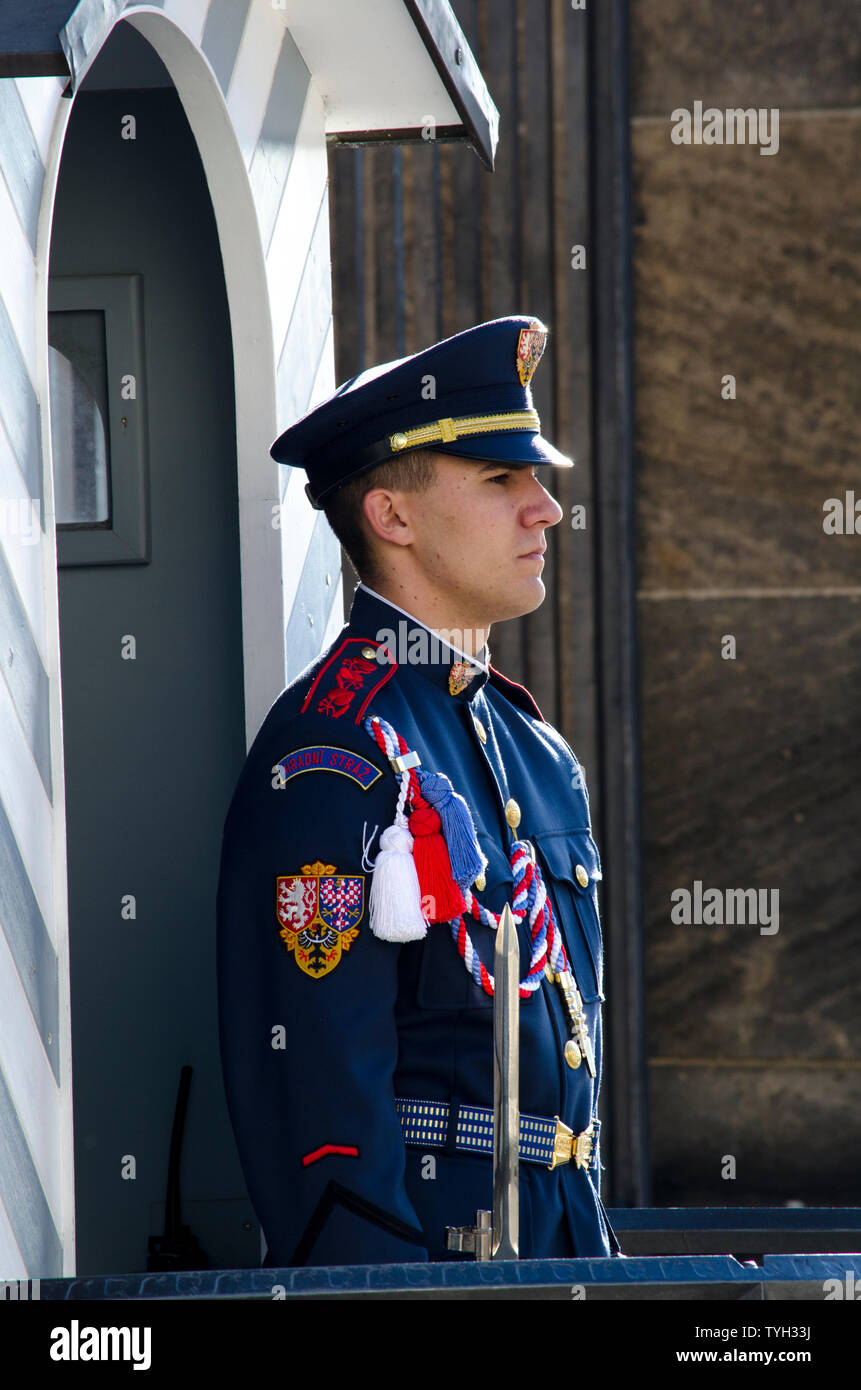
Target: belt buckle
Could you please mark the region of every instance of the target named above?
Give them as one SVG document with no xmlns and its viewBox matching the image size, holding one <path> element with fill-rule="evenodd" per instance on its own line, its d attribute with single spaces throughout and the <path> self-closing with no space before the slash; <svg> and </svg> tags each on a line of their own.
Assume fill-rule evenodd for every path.
<svg viewBox="0 0 861 1390">
<path fill-rule="evenodd" d="M 591 1121 L 586 1130 L 575 1136 L 573 1130 L 562 1121 L 559 1116 L 554 1116 L 557 1126 L 554 1141 L 552 1160 L 547 1166 L 551 1170 L 573 1160 L 577 1168 L 588 1168 L 592 1158 L 593 1126 Z"/>
<path fill-rule="evenodd" d="M 589 1126 L 582 1132 L 577 1137 L 573 1147 L 573 1155 L 577 1168 L 589 1168 L 592 1159 L 593 1133 L 593 1127 L 591 1121 Z"/>
<path fill-rule="evenodd" d="M 564 1123 L 558 1115 L 556 1115 L 556 1132 L 554 1136 L 553 1145 L 552 1161 L 547 1165 L 550 1170 L 571 1160 L 574 1140 L 574 1131 Z"/>
</svg>

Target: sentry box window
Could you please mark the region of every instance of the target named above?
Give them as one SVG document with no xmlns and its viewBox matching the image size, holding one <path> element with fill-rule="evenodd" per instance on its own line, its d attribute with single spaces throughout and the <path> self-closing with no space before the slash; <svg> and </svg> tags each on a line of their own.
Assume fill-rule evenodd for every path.
<svg viewBox="0 0 861 1390">
<path fill-rule="evenodd" d="M 141 275 L 53 276 L 49 283 L 48 334 L 51 430 L 59 566 L 148 563 L 150 556 L 144 380 L 142 281 Z"/>
</svg>

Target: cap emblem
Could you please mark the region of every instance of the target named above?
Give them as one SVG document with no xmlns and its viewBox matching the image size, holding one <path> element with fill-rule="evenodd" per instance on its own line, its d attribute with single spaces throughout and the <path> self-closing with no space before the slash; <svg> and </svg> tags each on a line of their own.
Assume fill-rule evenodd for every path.
<svg viewBox="0 0 861 1390">
<path fill-rule="evenodd" d="M 523 387 L 528 385 L 543 354 L 548 334 L 546 329 L 540 326 L 538 321 L 533 321 L 528 328 L 521 330 L 518 341 L 517 354 L 517 368 L 520 382 Z"/>
</svg>

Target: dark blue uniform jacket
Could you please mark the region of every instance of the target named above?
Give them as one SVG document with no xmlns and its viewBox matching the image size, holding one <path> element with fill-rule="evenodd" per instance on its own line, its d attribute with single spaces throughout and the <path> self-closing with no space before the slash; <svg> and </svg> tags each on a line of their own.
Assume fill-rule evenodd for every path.
<svg viewBox="0 0 861 1390">
<path fill-rule="evenodd" d="M 547 979 L 521 1007 L 520 1109 L 525 1114 L 560 1118 L 578 1134 L 596 1117 L 601 1070 L 602 950 L 596 887 L 601 871 L 579 764 L 564 739 L 542 719 L 526 690 L 482 668 L 463 692 L 450 694 L 449 672 L 458 654 L 442 645 L 436 661 L 404 662 L 404 622 L 409 642 L 428 631 L 360 585 L 347 626 L 326 653 L 279 695 L 255 739 L 236 789 L 225 824 L 218 898 L 218 954 L 221 1050 L 229 1108 L 248 1189 L 267 1238 L 267 1266 L 376 1263 L 462 1258 L 445 1252 L 445 1226 L 473 1224 L 477 1208 L 492 1208 L 492 1159 L 484 1154 L 406 1146 L 394 1098 L 427 1099 L 492 1108 L 492 1001 L 469 976 L 446 924 L 432 924 L 424 940 L 399 944 L 375 938 L 367 921 L 372 862 L 379 849 L 379 835 L 393 822 L 399 781 L 363 726 L 367 715 L 379 714 L 420 754 L 422 768 L 445 773 L 469 804 L 488 865 L 480 901 L 496 912 L 511 898 L 510 831 L 502 808 L 513 797 L 523 813 L 517 836 L 533 843 L 585 1007 L 597 1064 L 597 1078 L 563 1060 L 570 1022 L 559 988 Z M 602 1256 L 619 1250 L 599 1196 L 600 1173 L 568 1163 L 555 1168 L 520 1162 L 520 1257 Z M 320 907 L 311 936 L 283 935 L 276 900 L 315 906 L 318 876 Z M 385 632 L 398 634 L 397 665 L 365 657 Z M 472 920 L 471 936 L 488 970 L 493 970 L 493 932 Z M 348 879 L 345 908 L 322 906 L 338 875 Z M 528 931 L 521 925 L 522 978 L 530 965 Z M 326 919 L 352 928 L 325 932 Z"/>
</svg>

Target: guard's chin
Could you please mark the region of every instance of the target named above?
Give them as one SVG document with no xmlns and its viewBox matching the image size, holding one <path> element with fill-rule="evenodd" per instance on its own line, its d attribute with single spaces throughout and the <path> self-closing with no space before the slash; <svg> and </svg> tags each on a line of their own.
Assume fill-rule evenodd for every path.
<svg viewBox="0 0 861 1390">
<path fill-rule="evenodd" d="M 517 593 L 511 595 L 511 600 L 506 612 L 498 615 L 495 621 L 502 621 L 522 617 L 536 610 L 542 603 L 546 595 L 546 590 L 542 579 L 538 576 L 534 576 L 526 583 L 519 586 Z"/>
</svg>

